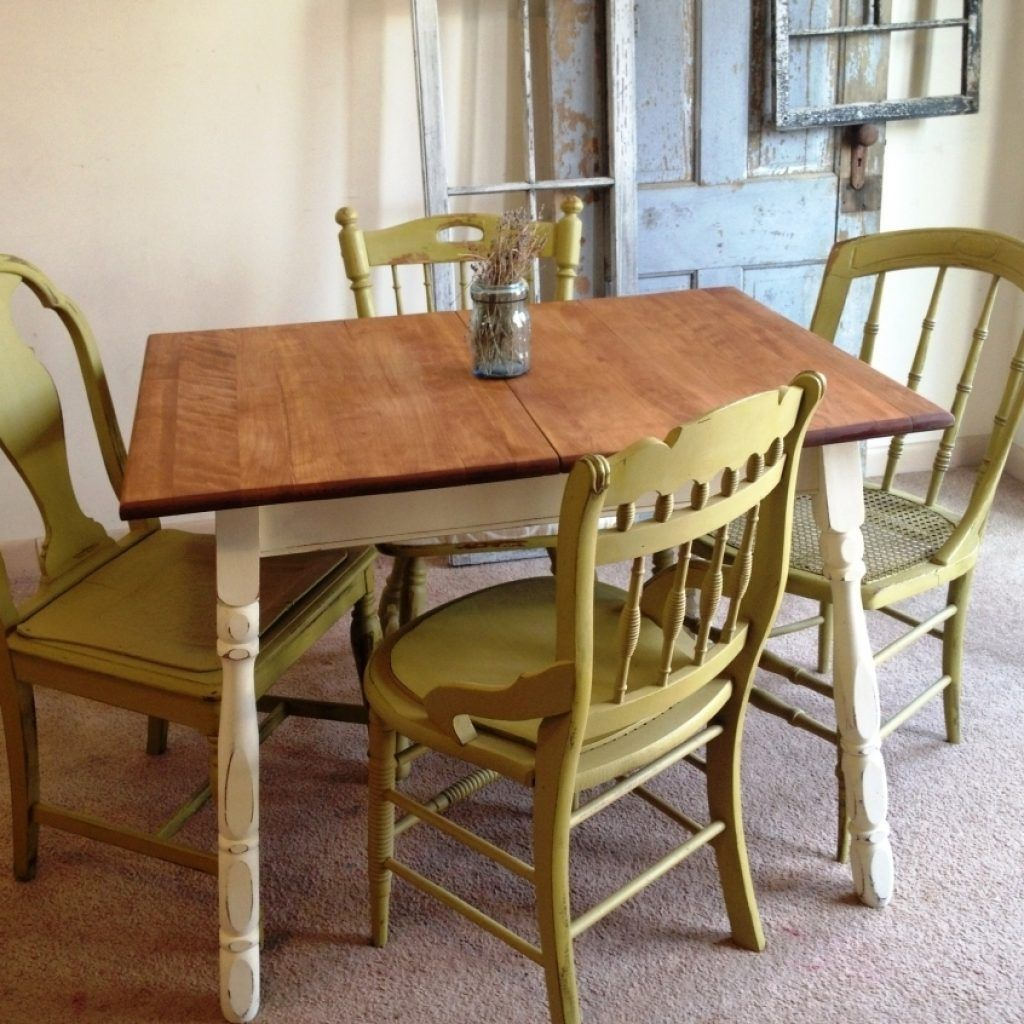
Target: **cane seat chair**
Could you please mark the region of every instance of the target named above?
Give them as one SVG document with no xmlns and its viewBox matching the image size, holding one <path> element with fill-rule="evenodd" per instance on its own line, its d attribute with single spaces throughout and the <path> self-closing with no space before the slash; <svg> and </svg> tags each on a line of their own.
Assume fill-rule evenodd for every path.
<svg viewBox="0 0 1024 1024">
<path fill-rule="evenodd" d="M 959 229 L 920 229 L 862 237 L 837 244 L 829 259 L 810 330 L 833 341 L 848 327 L 844 313 L 857 305 L 847 301 L 854 283 L 868 278 L 867 320 L 859 328 L 861 359 L 892 367 L 891 343 L 900 336 L 887 328 L 887 314 L 906 317 L 906 290 L 892 291 L 925 275 L 922 310 L 908 319 L 918 340 L 908 355 L 907 386 L 941 402 L 936 380 L 945 387 L 954 422 L 941 434 L 924 493 L 899 488 L 899 473 L 912 458 L 902 437 L 891 438 L 882 479 L 865 487 L 864 560 L 867 569 L 860 588 L 864 607 L 895 620 L 892 638 L 873 654 L 878 667 L 919 639 L 936 638 L 941 644 L 941 670 L 933 682 L 885 721 L 880 731 L 884 739 L 937 695 L 943 695 L 946 740 L 959 743 L 963 642 L 972 577 L 993 498 L 1021 418 L 1024 396 L 1024 341 L 1009 330 L 989 338 L 991 325 L 1009 323 L 1024 286 L 1024 242 L 993 232 Z M 817 627 L 818 654 L 816 670 L 784 658 L 774 643 L 762 658 L 762 667 L 830 698 L 831 590 L 823 572 L 810 498 L 797 496 L 787 592 L 817 602 L 817 614 L 775 628 L 777 633 Z M 972 443 L 965 430 L 969 401 L 977 381 L 990 381 L 989 392 L 1000 396 L 984 449 L 959 461 L 980 461 L 966 506 L 961 512 L 939 504 L 947 468 L 957 463 L 957 441 Z M 837 728 L 773 693 L 756 688 L 750 700 L 757 706 L 838 746 Z M 837 857 L 844 860 L 849 852 L 843 780 L 840 776 Z M 907 608 L 906 602 L 936 588 L 946 588 L 942 599 L 923 612 L 920 599 Z M 950 320 L 968 324 L 963 338 L 945 324 Z M 967 312 L 965 295 L 977 298 L 976 310 Z"/>
<path fill-rule="evenodd" d="M 499 227 L 499 215 L 465 213 L 427 217 L 380 230 L 362 231 L 356 211 L 346 206 L 337 212 L 336 221 L 342 227 L 339 236 L 345 272 L 352 286 L 359 318 L 376 316 L 372 287 L 372 267 L 389 267 L 395 299 L 395 313 L 405 312 L 402 271 L 411 265 L 420 267 L 427 310 L 435 310 L 432 270 L 438 265 L 453 264 L 458 272 L 457 300 L 460 308 L 469 308 L 470 266 L 488 252 Z M 386 632 L 423 610 L 425 599 L 425 558 L 550 548 L 555 544 L 550 531 L 521 530 L 377 545 L 379 550 L 395 559 L 381 602 L 381 615 Z M 561 203 L 562 216 L 556 221 L 535 222 L 544 239 L 540 262 L 554 266 L 554 299 L 573 300 L 581 249 L 582 227 L 579 215 L 584 205 L 577 196 L 567 196 Z M 465 240 L 452 240 L 447 236 L 454 231 L 469 231 L 480 236 Z M 534 301 L 542 296 L 532 293 Z"/>
<path fill-rule="evenodd" d="M 116 494 L 122 483 L 125 451 L 97 347 L 83 315 L 37 268 L 14 257 L 0 255 L 0 446 L 36 503 L 46 534 L 39 548 L 40 583 L 34 595 L 16 601 L 4 563 L 0 559 L 0 696 L 12 795 L 14 873 L 22 881 L 34 877 L 40 825 L 50 826 L 212 873 L 217 871 L 217 853 L 191 847 L 174 836 L 210 794 L 206 782 L 154 833 L 107 821 L 41 799 L 34 687 L 44 687 L 150 716 L 151 752 L 163 749 L 168 721 L 192 727 L 210 740 L 210 779 L 216 780 L 216 742 L 221 696 L 221 666 L 215 650 L 215 553 L 213 536 L 161 528 L 156 519 L 133 523 L 126 535 L 116 540 L 83 512 L 73 490 L 62 410 L 53 379 L 19 334 L 11 309 L 16 293 L 33 293 L 41 307 L 57 314 L 73 344 L 107 475 Z M 261 569 L 261 643 L 254 673 L 264 736 L 291 714 L 365 722 L 365 706 L 273 696 L 266 691 L 302 653 L 349 610 L 353 608 L 353 647 L 364 664 L 377 632 L 373 593 L 373 548 L 268 559 Z"/>
<path fill-rule="evenodd" d="M 385 637 L 373 654 L 364 680 L 370 710 L 369 871 L 372 940 L 381 947 L 388 939 L 390 891 L 394 874 L 449 905 L 543 967 L 552 1022 L 579 1022 L 572 942 L 577 935 L 695 850 L 710 843 L 716 856 L 733 938 L 742 947 L 760 951 L 764 941 L 747 863 L 740 808 L 740 750 L 745 703 L 757 660 L 781 598 L 795 474 L 804 430 L 825 385 L 819 375 L 805 372 L 792 385 L 749 397 L 673 431 L 664 442 L 647 438 L 608 458 L 593 454 L 580 460 L 568 476 L 560 511 L 555 573 L 502 584 L 435 608 Z M 626 886 L 573 918 L 569 904 L 570 830 L 631 791 L 682 827 L 684 838 Z M 538 945 L 411 867 L 395 850 L 395 838 L 415 824 L 429 824 L 534 885 Z M 532 865 L 486 840 L 442 812 L 499 778 L 511 779 L 532 793 Z M 645 788 L 650 779 L 702 748 L 707 750 L 705 767 L 710 823 L 701 825 Z M 469 773 L 430 799 L 413 799 L 395 781 L 430 751 L 467 763 Z M 744 523 L 740 556 L 727 565 L 723 559 L 728 523 Z M 667 549 L 677 554 L 675 563 L 644 583 L 647 556 Z M 691 558 L 692 542 L 710 531 L 717 538 L 710 560 Z M 698 619 L 684 618 L 687 589 L 699 589 Z M 601 581 L 617 563 L 626 589 Z M 402 750 L 397 737 L 408 737 L 413 745 Z"/>
</svg>

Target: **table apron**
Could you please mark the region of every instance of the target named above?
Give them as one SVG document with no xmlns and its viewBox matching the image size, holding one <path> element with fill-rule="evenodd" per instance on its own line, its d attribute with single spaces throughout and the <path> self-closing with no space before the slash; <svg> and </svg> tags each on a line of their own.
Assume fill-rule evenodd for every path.
<svg viewBox="0 0 1024 1024">
<path fill-rule="evenodd" d="M 557 522 L 566 477 L 563 473 L 546 476 L 418 491 L 307 501 L 265 506 L 260 509 L 260 552 L 265 555 L 402 540 L 536 525 Z"/>
</svg>

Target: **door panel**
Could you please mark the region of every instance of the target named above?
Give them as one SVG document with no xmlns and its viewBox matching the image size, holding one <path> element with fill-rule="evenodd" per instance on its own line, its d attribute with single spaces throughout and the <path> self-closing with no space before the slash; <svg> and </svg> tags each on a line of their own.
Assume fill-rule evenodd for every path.
<svg viewBox="0 0 1024 1024">
<path fill-rule="evenodd" d="M 848 186 L 850 148 L 841 130 L 822 128 L 782 132 L 774 127 L 772 84 L 773 50 L 770 0 L 643 0 L 632 4 L 635 44 L 636 168 L 638 289 L 643 292 L 725 284 L 739 287 L 799 322 L 808 323 L 822 267 L 835 239 L 878 230 L 882 145 L 869 150 L 867 187 L 857 193 Z M 594 69 L 602 66 L 604 15 L 625 0 L 583 3 L 578 0 L 544 0 L 549 25 L 551 122 L 556 175 L 577 175 L 587 159 L 610 149 L 602 94 Z M 806 46 L 791 61 L 791 94 L 795 102 L 820 104 L 884 94 L 887 44 L 873 40 Z M 855 18 L 867 8 L 853 0 L 789 0 L 794 27 L 819 28 Z M 600 273 L 602 228 L 597 201 L 587 207 L 584 277 L 610 285 L 610 275 Z"/>
<path fill-rule="evenodd" d="M 737 286 L 797 322 L 809 322 L 824 262 L 835 238 L 877 229 L 877 201 L 851 202 L 843 175 L 845 153 L 840 132 L 826 128 L 780 132 L 772 124 L 771 82 L 772 40 L 767 0 L 646 0 L 637 6 L 638 264 L 641 291 L 726 284 Z M 831 103 L 849 86 L 862 93 L 884 87 L 884 55 L 874 52 L 868 60 L 819 45 L 794 57 L 791 88 L 801 103 Z M 790 0 L 795 24 L 806 27 L 837 23 L 849 0 Z M 876 173 L 881 159 L 874 153 Z"/>
<path fill-rule="evenodd" d="M 644 43 L 638 50 L 636 92 L 637 98 L 637 175 L 641 185 L 694 180 L 695 161 L 694 128 L 694 100 L 696 93 L 696 0 L 681 0 L 668 12 L 659 4 L 640 3 L 636 7 L 636 37 Z"/>
<path fill-rule="evenodd" d="M 711 185 L 690 184 L 641 190 L 638 261 L 641 275 L 682 270 L 752 266 L 824 259 L 835 237 L 836 175 L 828 174 L 755 179 Z"/>
<path fill-rule="evenodd" d="M 809 324 L 821 282 L 821 263 L 814 262 L 795 266 L 768 266 L 749 269 L 745 272 L 743 286 L 745 291 L 760 302 L 797 323 Z"/>
</svg>

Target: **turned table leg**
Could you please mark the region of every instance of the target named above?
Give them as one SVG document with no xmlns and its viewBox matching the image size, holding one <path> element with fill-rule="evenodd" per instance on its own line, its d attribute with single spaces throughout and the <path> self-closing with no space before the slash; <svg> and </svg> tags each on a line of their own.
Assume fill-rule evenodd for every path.
<svg viewBox="0 0 1024 1024">
<path fill-rule="evenodd" d="M 859 448 L 856 443 L 843 443 L 818 448 L 821 472 L 815 503 L 825 575 L 831 582 L 834 611 L 834 692 L 842 769 L 846 788 L 847 822 L 851 840 L 850 857 L 855 889 L 862 902 L 873 907 L 884 907 L 892 897 L 894 878 L 893 861 L 889 838 L 887 780 L 881 752 L 879 703 L 877 681 L 860 591 L 864 571 L 862 526 L 864 519 L 863 486 Z"/>
<path fill-rule="evenodd" d="M 259 509 L 240 509 L 216 513 L 217 548 L 217 645 L 223 668 L 223 688 L 218 741 L 218 880 L 220 927 L 220 985 L 222 1013 L 229 1022 L 251 1021 L 259 1010 L 259 741 L 255 694 L 254 670 L 259 638 Z"/>
</svg>

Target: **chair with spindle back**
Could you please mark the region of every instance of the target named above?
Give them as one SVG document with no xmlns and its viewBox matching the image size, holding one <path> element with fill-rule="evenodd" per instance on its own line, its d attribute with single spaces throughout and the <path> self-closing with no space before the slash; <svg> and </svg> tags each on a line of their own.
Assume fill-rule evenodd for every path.
<svg viewBox="0 0 1024 1024">
<path fill-rule="evenodd" d="M 865 487 L 864 560 L 867 569 L 860 589 L 865 610 L 882 612 L 908 629 L 873 655 L 879 666 L 920 638 L 932 637 L 941 640 L 941 674 L 881 726 L 883 739 L 937 695 L 943 694 L 946 739 L 953 744 L 961 739 L 960 712 L 963 642 L 971 580 L 992 501 L 1024 409 L 1024 340 L 1009 329 L 990 339 L 990 324 L 1003 325 L 995 300 L 1001 291 L 1009 321 L 1024 285 L 1024 242 L 988 231 L 960 229 L 921 229 L 865 236 L 836 244 L 828 262 L 810 330 L 832 341 L 847 326 L 842 315 L 857 304 L 846 302 L 854 281 L 875 278 L 866 321 L 861 328 L 861 358 L 871 363 L 897 335 L 885 332 L 886 323 L 906 305 L 905 287 L 897 302 L 892 290 L 916 272 L 935 270 L 905 380 L 912 390 L 924 389 L 939 403 L 938 385 L 948 390 L 954 423 L 940 437 L 924 495 L 897 488 L 901 460 L 911 461 L 903 437 L 892 438 L 881 482 Z M 810 498 L 798 496 L 794 513 L 794 532 L 787 592 L 818 602 L 818 614 L 777 627 L 776 633 L 818 627 L 818 671 L 792 663 L 773 646 L 762 657 L 762 667 L 831 698 L 833 689 L 828 679 L 832 618 L 830 582 L 824 577 Z M 971 442 L 964 434 L 966 410 L 977 380 L 991 380 L 1002 392 L 984 448 L 960 461 L 980 461 L 966 508 L 961 513 L 939 505 L 941 488 L 958 441 Z M 839 746 L 836 728 L 764 689 L 754 689 L 751 703 Z M 970 320 L 960 291 L 944 299 L 944 285 L 969 286 L 968 275 L 976 279 L 977 315 L 967 326 L 968 337 L 956 338 L 942 328 L 953 317 Z M 940 586 L 947 589 L 938 609 L 900 608 L 901 603 Z M 842 861 L 848 852 L 844 787 L 840 778 L 837 856 Z M 983 356 L 991 357 L 992 375 L 977 375 Z"/>
<path fill-rule="evenodd" d="M 580 460 L 568 476 L 560 511 L 555 575 L 517 580 L 468 595 L 428 612 L 385 638 L 371 658 L 364 682 L 370 710 L 369 867 L 372 938 L 379 947 L 387 941 L 391 882 L 395 875 L 441 900 L 544 967 L 553 1024 L 579 1022 L 572 942 L 577 935 L 701 846 L 713 845 L 733 937 L 741 947 L 758 950 L 765 945 L 746 859 L 740 807 L 740 751 L 744 710 L 757 660 L 781 599 L 797 464 L 806 425 L 824 389 L 820 375 L 805 372 L 790 385 L 736 402 L 672 432 L 664 442 L 649 437 L 608 458 L 593 454 Z M 574 918 L 569 904 L 570 831 L 631 791 L 681 826 L 686 836 L 631 882 Z M 397 858 L 394 838 L 417 823 L 429 824 L 533 884 L 540 943 L 530 942 Z M 449 806 L 503 777 L 532 791 L 532 865 L 443 816 Z M 647 781 L 700 749 L 704 748 L 710 824 L 701 825 L 645 788 Z M 472 770 L 433 798 L 418 801 L 397 788 L 396 779 L 432 750 L 468 764 Z M 678 553 L 674 564 L 644 583 L 646 556 L 668 549 Z M 737 558 L 724 560 L 729 523 L 743 523 Z M 716 539 L 708 560 L 691 558 L 694 541 L 710 533 Z M 683 617 L 689 589 L 700 590 L 697 621 Z M 617 564 L 627 589 L 596 580 Z M 413 746 L 401 749 L 397 736 L 409 737 Z"/>
<path fill-rule="evenodd" d="M 446 214 L 417 219 L 384 229 L 364 230 L 359 226 L 357 212 L 349 206 L 337 211 L 336 221 L 341 228 L 339 238 L 346 275 L 350 281 L 359 318 L 378 316 L 373 296 L 372 268 L 389 266 L 396 315 L 405 313 L 402 267 L 420 267 L 427 311 L 436 309 L 432 270 L 440 265 L 453 264 L 458 274 L 456 298 L 459 308 L 468 309 L 471 265 L 489 251 L 500 221 L 500 215 L 471 213 Z M 555 279 L 553 299 L 570 300 L 575 296 L 575 284 L 580 260 L 582 227 L 579 215 L 584 205 L 577 196 L 567 196 L 561 204 L 562 217 L 555 221 L 537 221 L 537 228 L 544 238 L 540 259 L 554 264 Z M 454 232 L 472 233 L 474 237 L 459 240 L 448 237 Z M 534 293 L 531 297 L 535 302 L 540 296 Z"/>
<path fill-rule="evenodd" d="M 39 550 L 41 582 L 35 594 L 17 601 L 0 558 L 0 696 L 12 796 L 14 874 L 24 880 L 34 877 L 41 824 L 212 873 L 217 871 L 217 852 L 192 848 L 174 837 L 217 787 L 216 743 L 221 705 L 222 668 L 213 645 L 216 618 L 215 543 L 212 535 L 162 529 L 156 520 L 137 521 L 117 540 L 81 509 L 73 489 L 59 393 L 48 371 L 16 328 L 11 306 L 17 292 L 29 292 L 62 322 L 76 354 L 107 475 L 115 494 L 123 482 L 125 451 L 96 343 L 82 313 L 35 266 L 11 256 L 0 256 L 0 446 L 37 506 L 46 532 Z M 42 687 L 150 716 L 150 753 L 163 752 L 169 721 L 192 727 L 209 740 L 209 781 L 152 833 L 41 800 L 34 687 Z M 260 648 L 254 672 L 263 739 L 289 715 L 366 722 L 363 702 L 346 704 L 267 693 L 273 683 L 346 612 L 353 609 L 352 640 L 359 669 L 365 664 L 378 630 L 374 608 L 373 547 L 266 559 L 260 569 Z"/>
<path fill-rule="evenodd" d="M 341 227 L 339 238 L 345 271 L 353 291 L 359 318 L 378 315 L 372 292 L 372 268 L 389 266 L 397 315 L 405 311 L 401 272 L 409 266 L 421 268 L 427 310 L 435 310 L 433 271 L 440 265 L 454 265 L 459 273 L 456 300 L 461 309 L 469 308 L 470 267 L 488 252 L 499 226 L 500 215 L 464 213 L 427 217 L 380 230 L 365 231 L 358 226 L 358 214 L 347 206 L 337 211 L 336 220 Z M 378 549 L 395 560 L 382 596 L 380 613 L 386 632 L 421 612 L 425 605 L 425 558 L 553 548 L 554 540 L 550 532 L 528 529 L 479 535 L 464 535 L 412 542 L 381 544 Z M 554 267 L 554 300 L 573 300 L 583 237 L 580 215 L 584 203 L 576 196 L 567 196 L 561 203 L 562 216 L 555 222 L 537 221 L 537 227 L 544 239 L 539 261 Z M 479 237 L 454 241 L 447 235 L 465 230 Z M 532 301 L 542 298 L 530 280 Z"/>
</svg>

